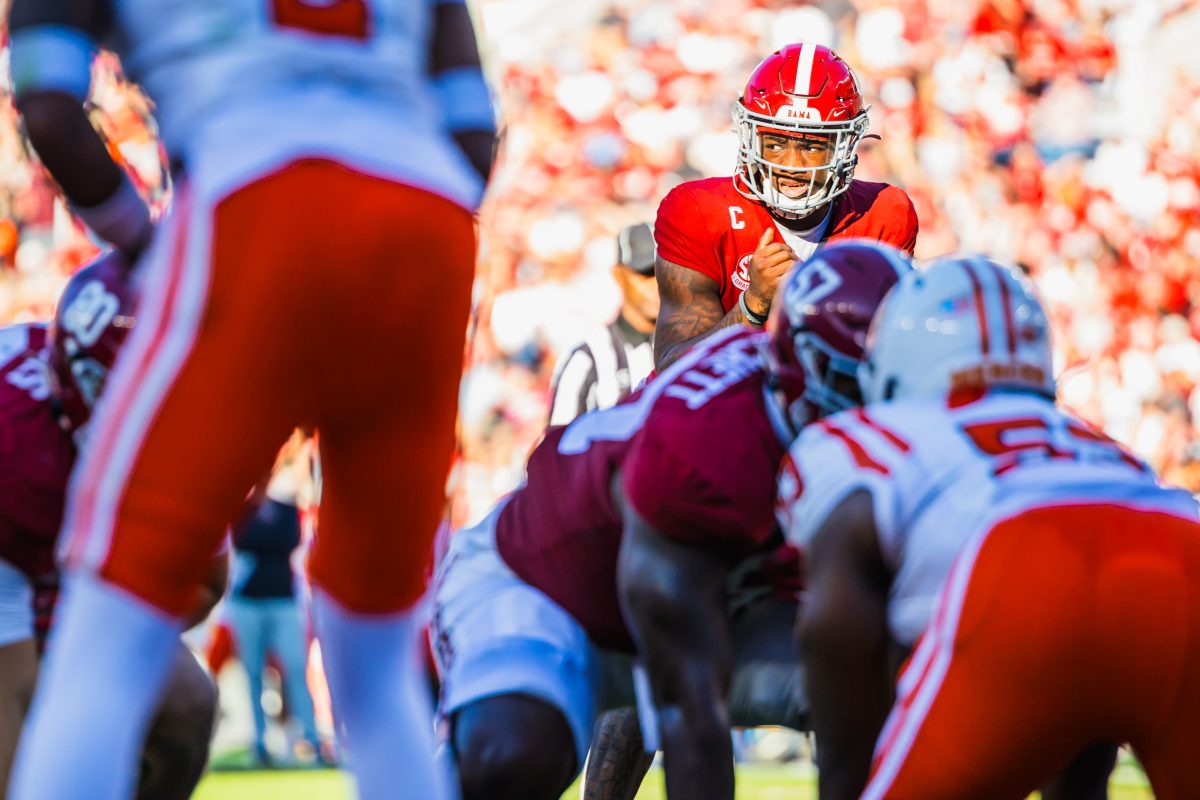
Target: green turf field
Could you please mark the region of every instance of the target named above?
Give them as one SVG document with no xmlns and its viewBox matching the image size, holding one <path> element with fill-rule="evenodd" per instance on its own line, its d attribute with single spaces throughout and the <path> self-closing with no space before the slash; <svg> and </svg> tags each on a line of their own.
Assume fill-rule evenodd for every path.
<svg viewBox="0 0 1200 800">
<path fill-rule="evenodd" d="M 201 784 L 193 800 L 352 800 L 351 779 L 344 773 L 326 770 L 314 771 L 238 771 L 209 773 Z M 816 794 L 814 781 L 803 768 L 793 766 L 755 765 L 739 767 L 737 800 L 814 800 Z M 1148 800 L 1152 797 L 1140 772 L 1135 767 L 1122 765 L 1116 772 L 1111 785 L 1110 800 Z M 639 800 L 664 800 L 662 773 L 656 767 L 651 772 L 638 796 Z M 563 798 L 578 798 L 578 789 L 573 787 Z"/>
</svg>

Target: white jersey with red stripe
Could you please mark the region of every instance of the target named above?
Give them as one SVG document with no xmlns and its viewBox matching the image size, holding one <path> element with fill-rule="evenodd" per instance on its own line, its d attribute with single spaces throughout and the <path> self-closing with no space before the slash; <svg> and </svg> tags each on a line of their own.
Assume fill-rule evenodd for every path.
<svg viewBox="0 0 1200 800">
<path fill-rule="evenodd" d="M 956 404 L 930 397 L 915 397 L 843 412 L 807 427 L 792 445 L 779 473 L 778 515 L 788 539 L 803 550 L 839 503 L 857 489 L 870 493 L 880 552 L 893 577 L 889 599 L 889 628 L 896 642 L 911 646 L 927 624 L 939 590 L 956 556 L 973 536 L 998 521 L 1036 507 L 1106 503 L 1156 510 L 1196 519 L 1197 501 L 1186 491 L 1162 487 L 1151 469 L 1103 434 L 1057 407 L 1050 399 L 1036 393 L 994 391 L 975 401 Z"/>
<path fill-rule="evenodd" d="M 269 172 L 288 161 L 307 156 L 333 158 L 366 173 L 383 176 L 436 193 L 471 209 L 478 203 L 483 183 L 447 134 L 427 71 L 433 0 L 113 0 L 115 28 L 111 42 L 130 78 L 141 84 L 155 102 L 155 115 L 169 153 L 195 167 L 219 192 Z"/>
</svg>

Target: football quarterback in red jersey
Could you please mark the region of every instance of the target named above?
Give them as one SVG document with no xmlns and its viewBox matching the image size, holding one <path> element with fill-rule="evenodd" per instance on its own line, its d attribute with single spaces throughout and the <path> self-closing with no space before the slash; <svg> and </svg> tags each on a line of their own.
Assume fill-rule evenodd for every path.
<svg viewBox="0 0 1200 800">
<path fill-rule="evenodd" d="M 716 329 L 743 322 L 762 326 L 778 285 L 793 263 L 807 259 L 823 243 L 845 238 L 867 238 L 890 244 L 912 255 L 919 227 L 912 202 L 903 190 L 887 184 L 855 180 L 856 148 L 868 129 L 867 109 L 858 79 L 849 65 L 825 46 L 801 42 L 779 49 L 756 67 L 732 110 L 740 144 L 735 175 L 685 182 L 674 189 L 661 201 L 654 230 L 659 254 L 656 270 L 662 301 L 655 336 L 655 366 L 661 370 L 694 343 Z"/>
<path fill-rule="evenodd" d="M 58 585 L 54 551 L 62 518 L 68 479 L 94 405 L 118 350 L 133 322 L 132 305 L 123 287 L 127 265 L 115 251 L 81 268 L 66 285 L 52 325 L 17 325 L 0 329 L 0 707 L 0 786 L 6 786 L 9 766 L 37 675 L 39 643 L 50 621 Z M 216 702 L 215 686 L 180 642 L 166 694 L 154 722 L 143 758 L 138 798 L 187 798 L 205 767 Z M 195 616 L 203 617 L 221 593 L 225 571 L 218 569 Z"/>
<path fill-rule="evenodd" d="M 658 713 L 645 744 L 653 751 L 661 729 L 675 797 L 705 797 L 679 781 L 678 769 L 698 769 L 678 743 L 687 726 L 712 748 L 701 760 L 718 761 L 715 787 L 733 781 L 729 724 L 802 724 L 806 702 L 797 689 L 794 652 L 774 645 L 790 635 L 794 605 L 750 603 L 741 614 L 730 613 L 729 577 L 750 557 L 779 568 L 762 570 L 783 579 L 759 584 L 762 595 L 788 582 L 773 520 L 776 470 L 794 430 L 821 415 L 856 403 L 854 370 L 872 310 L 909 264 L 898 250 L 871 242 L 845 242 L 830 247 L 800 267 L 786 289 L 796 314 L 786 347 L 745 326 L 723 332 L 700 345 L 619 406 L 585 414 L 564 428 L 554 426 L 530 456 L 526 482 L 481 522 L 454 535 L 436 580 L 434 635 L 442 681 L 440 711 L 465 800 L 558 799 L 582 766 L 599 712 L 631 703 L 631 657 L 638 649 L 650 669 Z M 634 613 L 650 607 L 645 592 L 679 592 L 655 604 L 651 616 L 672 630 L 652 630 Z M 662 647 L 690 660 L 684 676 L 663 662 Z M 648 589 L 640 581 L 654 569 L 664 584 Z M 674 683 L 673 695 L 663 688 L 663 678 Z M 625 785 L 629 798 L 638 784 Z"/>
</svg>

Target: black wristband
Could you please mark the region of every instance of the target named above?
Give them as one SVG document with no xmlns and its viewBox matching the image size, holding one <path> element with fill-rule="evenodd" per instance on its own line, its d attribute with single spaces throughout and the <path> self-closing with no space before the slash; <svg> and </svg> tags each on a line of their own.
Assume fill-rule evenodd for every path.
<svg viewBox="0 0 1200 800">
<path fill-rule="evenodd" d="M 760 327 L 764 326 L 767 321 L 767 316 L 758 314 L 749 309 L 745 299 L 745 293 L 744 291 L 739 295 L 738 306 L 743 316 L 749 324 Z"/>
</svg>

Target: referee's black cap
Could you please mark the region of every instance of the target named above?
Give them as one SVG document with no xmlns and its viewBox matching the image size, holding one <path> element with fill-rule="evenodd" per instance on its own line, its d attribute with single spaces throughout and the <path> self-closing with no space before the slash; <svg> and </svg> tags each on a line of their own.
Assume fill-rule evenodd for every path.
<svg viewBox="0 0 1200 800">
<path fill-rule="evenodd" d="M 651 224 L 643 222 L 624 227 L 618 237 L 618 262 L 621 266 L 643 275 L 653 274 L 656 257 L 656 247 Z"/>
</svg>

